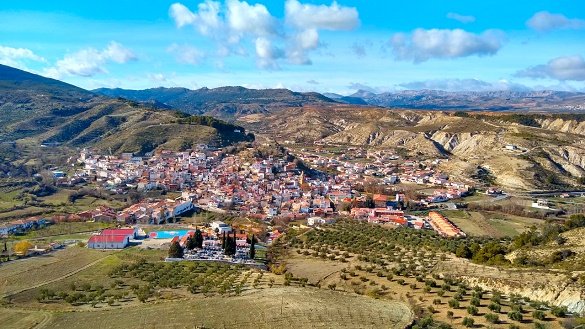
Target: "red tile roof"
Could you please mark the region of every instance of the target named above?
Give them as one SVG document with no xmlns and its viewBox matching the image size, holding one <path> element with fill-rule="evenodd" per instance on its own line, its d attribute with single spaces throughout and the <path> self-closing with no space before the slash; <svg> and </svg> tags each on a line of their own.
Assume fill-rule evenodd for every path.
<svg viewBox="0 0 585 329">
<path fill-rule="evenodd" d="M 89 243 L 120 243 L 124 242 L 127 238 L 127 236 L 121 235 L 95 235 L 91 237 L 90 238 L 88 242 Z"/>
<path fill-rule="evenodd" d="M 102 231 L 101 235 L 115 236 L 119 235 L 126 236 L 134 236 L 135 230 L 133 229 L 106 229 Z"/>
</svg>

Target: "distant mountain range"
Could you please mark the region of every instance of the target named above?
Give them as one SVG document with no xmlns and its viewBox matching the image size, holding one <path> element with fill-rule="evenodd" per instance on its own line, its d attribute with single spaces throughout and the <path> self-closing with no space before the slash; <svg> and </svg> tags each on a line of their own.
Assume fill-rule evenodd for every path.
<svg viewBox="0 0 585 329">
<path fill-rule="evenodd" d="M 497 91 L 475 92 L 451 92 L 432 90 L 411 90 L 376 94 L 368 91 L 360 90 L 348 96 L 331 93 L 299 93 L 284 89 L 269 89 L 259 90 L 240 87 L 222 87 L 213 89 L 204 88 L 196 90 L 181 88 L 157 88 L 142 90 L 108 89 L 102 88 L 93 92 L 111 97 L 119 97 L 163 107 L 174 108 L 190 114 L 205 114 L 220 118 L 231 119 L 251 114 L 269 113 L 278 109 L 310 105 L 345 104 L 393 108 L 434 110 L 499 111 L 567 112 L 585 112 L 585 93 L 554 91 Z"/>
<path fill-rule="evenodd" d="M 189 114 L 205 114 L 220 118 L 230 119 L 244 115 L 259 113 L 266 113 L 274 109 L 288 107 L 298 107 L 310 104 L 336 103 L 335 101 L 318 93 L 299 93 L 284 89 L 266 89 L 260 90 L 241 87 L 222 87 L 213 89 L 203 88 L 196 90 L 192 90 L 184 88 L 162 88 L 157 88 L 141 90 L 109 89 L 104 88 L 94 90 L 95 93 L 111 97 L 119 97 L 131 100 L 166 106 L 177 109 Z"/>
<path fill-rule="evenodd" d="M 362 100 L 369 105 L 385 107 L 418 109 L 457 110 L 517 111 L 573 112 L 578 111 L 585 111 L 585 93 L 557 91 L 496 91 L 474 92 L 451 92 L 432 90 L 411 90 L 376 94 L 368 91 L 361 90 L 350 96 L 334 99 L 351 104 L 356 104 L 357 100 Z"/>
</svg>

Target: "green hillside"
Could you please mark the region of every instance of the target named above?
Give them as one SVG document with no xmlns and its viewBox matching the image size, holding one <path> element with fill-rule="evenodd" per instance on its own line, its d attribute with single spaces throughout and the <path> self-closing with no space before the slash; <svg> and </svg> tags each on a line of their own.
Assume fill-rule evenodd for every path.
<svg viewBox="0 0 585 329">
<path fill-rule="evenodd" d="M 22 165 L 41 157 L 49 151 L 40 147 L 44 144 L 71 149 L 85 147 L 93 147 L 104 151 L 145 153 L 160 148 L 172 150 L 184 150 L 201 143 L 222 146 L 253 139 L 253 135 L 246 134 L 244 128 L 213 119 L 195 117 L 165 108 L 161 109 L 155 105 L 140 104 L 133 101 L 97 95 L 93 93 L 60 81 L 46 78 L 0 64 L 0 143 L 0 163 L 6 172 L 13 171 L 24 172 Z"/>
</svg>

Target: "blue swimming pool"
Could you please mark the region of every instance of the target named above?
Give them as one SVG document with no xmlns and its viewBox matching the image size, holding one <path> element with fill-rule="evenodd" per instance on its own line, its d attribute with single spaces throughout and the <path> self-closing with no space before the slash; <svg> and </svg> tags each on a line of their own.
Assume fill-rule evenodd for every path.
<svg viewBox="0 0 585 329">
<path fill-rule="evenodd" d="M 156 231 L 150 232 L 149 236 L 150 238 L 159 239 L 171 239 L 175 237 L 175 236 L 179 236 L 181 238 L 191 231 L 192 230 L 171 230 L 169 231 Z"/>
</svg>

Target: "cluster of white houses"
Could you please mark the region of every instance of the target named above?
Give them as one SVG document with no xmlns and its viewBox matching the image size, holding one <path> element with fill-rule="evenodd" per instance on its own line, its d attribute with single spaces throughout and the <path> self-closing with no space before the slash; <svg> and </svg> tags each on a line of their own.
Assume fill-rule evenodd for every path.
<svg viewBox="0 0 585 329">
<path fill-rule="evenodd" d="M 34 229 L 41 228 L 47 225 L 52 222 L 48 218 L 31 217 L 33 218 L 15 220 L 4 222 L 0 224 L 0 236 L 5 236 L 24 233 L 27 231 Z"/>
<path fill-rule="evenodd" d="M 444 160 L 438 159 L 424 161 L 408 160 L 401 160 L 400 156 L 384 151 L 379 151 L 365 150 L 357 148 L 348 148 L 348 154 L 344 154 L 332 156 L 323 150 L 319 150 L 310 152 L 303 149 L 297 154 L 303 161 L 319 167 L 336 170 L 343 178 L 358 181 L 368 177 L 374 177 L 381 178 L 381 182 L 388 184 L 395 184 L 399 182 L 409 182 L 421 185 L 438 186 L 451 191 L 458 190 L 463 193 L 469 190 L 471 186 L 465 183 L 452 181 L 447 174 L 437 171 L 436 166 Z M 456 198 L 453 193 L 442 193 L 442 196 L 449 199 Z M 362 158 L 366 158 L 371 161 L 358 161 Z M 438 200 L 432 202 L 442 202 Z"/>
</svg>

